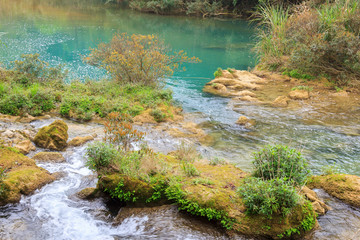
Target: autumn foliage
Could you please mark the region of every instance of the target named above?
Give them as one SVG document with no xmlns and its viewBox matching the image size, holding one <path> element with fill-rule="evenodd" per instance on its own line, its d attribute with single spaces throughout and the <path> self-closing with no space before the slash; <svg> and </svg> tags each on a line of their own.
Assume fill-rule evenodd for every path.
<svg viewBox="0 0 360 240">
<path fill-rule="evenodd" d="M 186 62 L 193 63 L 199 62 L 199 59 L 195 57 L 188 57 L 184 51 L 175 52 L 171 52 L 164 42 L 154 35 L 145 35 L 135 34 L 130 36 L 125 33 L 114 36 L 110 43 L 101 43 L 97 48 L 93 49 L 90 55 L 84 60 L 88 63 L 106 69 L 116 81 L 124 83 L 138 84 L 157 87 L 165 78 L 170 76 Z"/>
<path fill-rule="evenodd" d="M 105 128 L 105 136 L 104 140 L 109 143 L 113 144 L 117 146 L 122 150 L 127 151 L 131 149 L 131 143 L 141 141 L 145 134 L 133 128 L 132 124 L 130 122 L 130 116 L 126 114 L 122 114 L 117 112 L 113 112 L 108 115 L 104 124 Z"/>
</svg>

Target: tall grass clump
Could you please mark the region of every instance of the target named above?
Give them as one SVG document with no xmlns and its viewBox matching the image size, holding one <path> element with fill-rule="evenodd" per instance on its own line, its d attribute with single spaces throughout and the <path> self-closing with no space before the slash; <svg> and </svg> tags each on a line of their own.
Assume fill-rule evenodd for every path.
<svg viewBox="0 0 360 240">
<path fill-rule="evenodd" d="M 279 66 L 279 58 L 287 53 L 286 25 L 288 21 L 289 17 L 289 8 L 282 5 L 272 5 L 266 2 L 259 4 L 258 8 L 254 16 L 255 21 L 258 21 L 261 26 L 258 30 L 257 36 L 258 40 L 257 44 L 255 46 L 255 50 L 262 62 L 266 62 L 271 68 L 275 68 Z"/>
</svg>

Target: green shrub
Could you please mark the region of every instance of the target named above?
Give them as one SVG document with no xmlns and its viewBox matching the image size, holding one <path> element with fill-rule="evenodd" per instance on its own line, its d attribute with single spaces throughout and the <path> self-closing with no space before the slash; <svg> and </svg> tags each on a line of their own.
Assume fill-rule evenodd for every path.
<svg viewBox="0 0 360 240">
<path fill-rule="evenodd" d="M 118 154 L 117 150 L 113 145 L 101 142 L 94 142 L 90 144 L 89 144 L 86 150 L 86 155 L 88 158 L 86 164 L 90 169 L 98 171 L 109 166 L 109 165 L 113 163 L 116 158 L 117 158 Z"/>
<path fill-rule="evenodd" d="M 159 109 L 153 109 L 150 113 L 151 116 L 153 116 L 156 122 L 161 122 L 165 121 L 166 117 L 166 114 L 164 113 Z"/>
<path fill-rule="evenodd" d="M 19 115 L 24 113 L 24 108 L 28 107 L 32 107 L 27 105 L 31 102 L 30 101 L 29 99 L 25 94 L 24 96 L 24 92 L 20 92 L 16 93 L 17 92 L 12 92 L 4 98 L 0 100 L 0 112 L 4 114 L 15 115 Z"/>
<path fill-rule="evenodd" d="M 291 209 L 296 206 L 300 198 L 296 192 L 295 188 L 286 181 L 282 179 L 276 178 L 269 180 L 264 180 L 257 178 L 247 178 L 244 183 L 238 190 L 238 194 L 242 197 L 247 210 L 246 210 L 248 214 L 258 214 L 263 215 L 269 218 L 274 214 L 281 214 L 285 216 L 290 213 Z"/>
<path fill-rule="evenodd" d="M 48 63 L 39 59 L 40 55 L 38 54 L 23 54 L 21 56 L 22 60 L 17 60 L 12 62 L 13 68 L 12 70 L 18 73 L 17 82 L 24 85 L 32 83 L 35 81 L 46 82 L 57 80 L 61 81 L 67 76 L 67 71 L 63 70 L 61 65 L 54 67 L 49 67 L 49 63 Z"/>
<path fill-rule="evenodd" d="M 222 70 L 223 69 L 219 68 L 214 72 L 214 77 L 217 78 L 222 76 Z"/>
<path fill-rule="evenodd" d="M 295 149 L 291 149 L 286 146 L 280 145 L 270 145 L 265 147 L 260 151 L 254 154 L 255 159 L 253 162 L 254 167 L 255 167 L 253 175 L 256 177 L 262 178 L 264 180 L 270 180 L 272 179 L 283 178 L 287 181 L 292 183 L 296 185 L 302 185 L 306 179 L 310 172 L 307 168 L 308 165 L 306 159 L 302 157 L 301 153 Z"/>
<path fill-rule="evenodd" d="M 327 166 L 323 166 L 321 169 L 321 173 L 324 175 L 326 175 L 339 174 L 340 172 L 340 170 L 338 166 L 334 165 L 325 165 Z"/>
</svg>

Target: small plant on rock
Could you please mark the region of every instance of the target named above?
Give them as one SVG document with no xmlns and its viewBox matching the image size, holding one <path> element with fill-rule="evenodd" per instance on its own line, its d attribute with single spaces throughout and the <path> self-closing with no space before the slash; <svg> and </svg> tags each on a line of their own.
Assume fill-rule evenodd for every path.
<svg viewBox="0 0 360 240">
<path fill-rule="evenodd" d="M 262 179 L 263 180 L 269 180 L 278 178 L 282 178 L 286 181 L 290 182 L 295 185 L 302 185 L 306 179 L 310 172 L 307 168 L 308 165 L 306 159 L 302 157 L 301 153 L 295 149 L 291 149 L 286 146 L 280 145 L 270 145 L 265 147 L 260 151 L 254 154 L 255 159 L 253 162 L 255 168 L 253 175 Z"/>
<path fill-rule="evenodd" d="M 217 78 L 222 76 L 222 69 L 219 67 L 214 73 L 214 77 Z"/>
<path fill-rule="evenodd" d="M 269 218 L 274 214 L 281 214 L 284 216 L 290 213 L 291 209 L 296 206 L 300 198 L 296 192 L 295 188 L 286 181 L 284 179 L 276 178 L 269 180 L 264 180 L 257 178 L 248 178 L 243 185 L 239 188 L 238 192 L 243 199 L 245 205 L 247 209 L 247 214 L 257 214 L 264 215 Z"/>
<path fill-rule="evenodd" d="M 114 161 L 118 154 L 117 150 L 113 145 L 101 142 L 96 142 L 89 144 L 86 151 L 86 155 L 88 158 L 86 165 L 91 169 L 94 170 L 98 170 L 102 168 L 107 167 Z"/>
</svg>

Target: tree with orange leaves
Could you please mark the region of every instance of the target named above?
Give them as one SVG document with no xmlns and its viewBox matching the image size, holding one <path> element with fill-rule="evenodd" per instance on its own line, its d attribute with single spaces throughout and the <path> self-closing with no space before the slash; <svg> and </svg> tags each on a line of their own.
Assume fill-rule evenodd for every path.
<svg viewBox="0 0 360 240">
<path fill-rule="evenodd" d="M 130 122 L 130 116 L 126 114 L 122 114 L 118 112 L 111 112 L 107 117 L 104 125 L 105 127 L 105 136 L 104 140 L 109 143 L 116 145 L 122 150 L 127 151 L 131 149 L 131 142 L 137 142 L 142 140 L 145 134 L 133 128 L 132 124 Z"/>
</svg>

